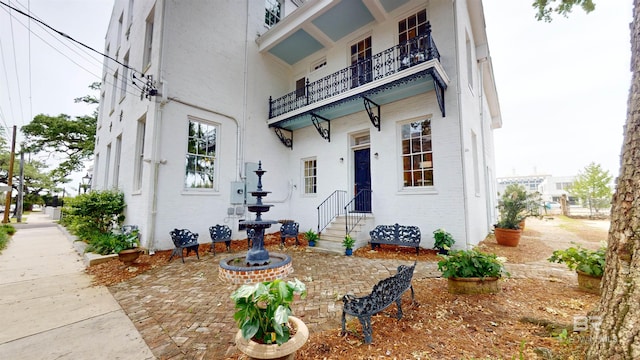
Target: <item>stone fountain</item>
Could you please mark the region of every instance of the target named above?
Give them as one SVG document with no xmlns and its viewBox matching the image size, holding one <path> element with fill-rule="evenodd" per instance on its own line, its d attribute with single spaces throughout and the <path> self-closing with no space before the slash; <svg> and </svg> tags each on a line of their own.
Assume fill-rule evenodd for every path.
<svg viewBox="0 0 640 360">
<path fill-rule="evenodd" d="M 248 211 L 255 214 L 255 220 L 250 220 L 242 223 L 246 225 L 247 231 L 247 236 L 251 239 L 252 245 L 245 256 L 241 255 L 234 256 L 221 260 L 220 265 L 219 277 L 226 281 L 230 281 L 237 284 L 250 283 L 269 281 L 279 278 L 283 278 L 293 271 L 291 261 L 291 257 L 285 254 L 275 253 L 269 253 L 264 247 L 264 230 L 279 222 L 272 220 L 262 220 L 262 213 L 268 212 L 273 205 L 263 204 L 262 198 L 271 192 L 262 190 L 262 177 L 266 171 L 262 169 L 261 160 L 258 165 L 258 169 L 254 171 L 258 177 L 257 189 L 250 192 L 252 196 L 256 197 L 256 203 L 248 206 Z"/>
</svg>

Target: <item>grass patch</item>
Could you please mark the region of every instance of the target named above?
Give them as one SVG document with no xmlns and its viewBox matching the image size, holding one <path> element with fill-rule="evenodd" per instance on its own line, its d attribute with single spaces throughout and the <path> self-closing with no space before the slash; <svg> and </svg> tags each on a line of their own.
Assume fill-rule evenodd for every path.
<svg viewBox="0 0 640 360">
<path fill-rule="evenodd" d="M 586 225 L 584 220 L 579 219 L 575 219 L 562 215 L 556 218 L 562 222 L 559 227 L 575 234 L 581 238 L 586 241 L 599 243 L 600 242 L 606 242 L 608 238 L 608 230 L 606 229 L 595 226 L 589 226 L 587 223 Z"/>
<path fill-rule="evenodd" d="M 9 240 L 9 236 L 5 231 L 1 230 L 0 231 L 0 253 L 5 249 L 7 245 Z"/>
</svg>

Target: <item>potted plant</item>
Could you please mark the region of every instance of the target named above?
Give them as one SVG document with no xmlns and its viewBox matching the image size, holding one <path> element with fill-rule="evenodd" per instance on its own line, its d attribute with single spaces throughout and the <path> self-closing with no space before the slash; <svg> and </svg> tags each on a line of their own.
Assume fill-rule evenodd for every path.
<svg viewBox="0 0 640 360">
<path fill-rule="evenodd" d="M 502 259 L 500 259 L 494 254 L 489 254 L 474 250 L 451 250 L 448 255 L 440 255 L 444 258 L 438 262 L 438 270 L 442 272 L 442 276 L 448 279 L 448 292 L 455 294 L 468 294 L 497 293 L 501 291 L 497 281 L 504 275 L 509 275 L 505 270 Z"/>
<path fill-rule="evenodd" d="M 521 236 L 521 224 L 528 216 L 537 215 L 538 203 L 536 199 L 540 196 L 536 193 L 528 194 L 526 190 L 523 186 L 516 184 L 510 184 L 505 190 L 498 203 L 498 209 L 500 213 L 499 221 L 495 224 L 494 233 L 498 244 L 506 246 L 517 246 Z"/>
<path fill-rule="evenodd" d="M 348 233 L 344 238 L 342 244 L 345 248 L 345 255 L 350 256 L 352 255 L 353 251 L 353 247 L 355 243 L 355 241 Z"/>
<path fill-rule="evenodd" d="M 318 234 L 316 233 L 311 229 L 308 230 L 308 231 L 304 233 L 307 240 L 309 246 L 311 247 L 315 247 L 316 243 L 316 242 L 319 238 Z"/>
<path fill-rule="evenodd" d="M 605 264 L 606 248 L 602 247 L 597 250 L 589 250 L 579 246 L 567 248 L 566 250 L 555 250 L 552 254 L 548 261 L 556 263 L 565 263 L 569 269 L 576 271 L 578 276 L 578 285 L 580 289 L 591 293 L 600 294 L 600 284 L 604 272 Z"/>
<path fill-rule="evenodd" d="M 434 240 L 434 249 L 438 250 L 439 254 L 447 255 L 451 247 L 455 242 L 451 234 L 444 229 L 440 228 L 433 232 Z"/>
<path fill-rule="evenodd" d="M 243 285 L 232 293 L 231 297 L 235 304 L 236 311 L 233 317 L 239 329 L 236 338 L 236 344 L 240 351 L 252 358 L 263 359 L 284 357 L 292 354 L 306 342 L 309 335 L 308 328 L 301 320 L 293 316 L 290 306 L 297 293 L 301 299 L 305 298 L 307 293 L 305 284 L 296 279 L 286 282 L 280 278 L 272 281 Z"/>
</svg>

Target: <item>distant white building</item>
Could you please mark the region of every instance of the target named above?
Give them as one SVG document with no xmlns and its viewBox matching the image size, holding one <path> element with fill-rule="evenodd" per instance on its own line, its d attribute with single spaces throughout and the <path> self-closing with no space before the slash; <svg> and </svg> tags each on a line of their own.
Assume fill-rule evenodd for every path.
<svg viewBox="0 0 640 360">
<path fill-rule="evenodd" d="M 140 226 L 143 245 L 153 249 L 171 249 L 169 230 L 185 227 L 200 234 L 200 242 L 209 242 L 208 227 L 217 224 L 228 224 L 234 231 L 233 238 L 245 238 L 238 223 L 252 216 L 245 210 L 256 184 L 255 168 L 260 160 L 265 171 L 263 189 L 271 192 L 263 201 L 274 206 L 262 218 L 296 220 L 302 231 L 321 228 L 323 236 L 347 231 L 344 224 L 332 226 L 333 215 L 350 215 L 349 224 L 361 221 L 353 233 L 362 244 L 373 225 L 398 223 L 420 227 L 425 248 L 432 244 L 432 231 L 442 227 L 452 233 L 459 247 L 477 243 L 488 234 L 496 218 L 496 198 L 493 131 L 502 125 L 481 1 L 420 0 L 250 0 L 218 1 L 116 0 L 106 37 L 105 52 L 120 63 L 105 61 L 96 143 L 93 189 L 122 189 L 127 202 L 126 222 Z"/>
<path fill-rule="evenodd" d="M 576 205 L 579 200 L 569 195 L 568 189 L 575 180 L 576 176 L 554 176 L 546 174 L 539 174 L 537 175 L 514 176 L 506 177 L 501 177 L 497 178 L 498 189 L 498 193 L 503 193 L 506 187 L 511 184 L 518 184 L 524 186 L 528 192 L 536 192 L 540 193 L 541 197 L 544 202 L 559 202 L 563 195 L 566 195 L 571 205 Z"/>
</svg>

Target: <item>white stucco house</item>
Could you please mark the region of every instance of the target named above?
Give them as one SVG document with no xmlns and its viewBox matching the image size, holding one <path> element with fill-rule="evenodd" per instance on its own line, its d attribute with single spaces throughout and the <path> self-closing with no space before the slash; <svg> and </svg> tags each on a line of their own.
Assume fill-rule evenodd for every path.
<svg viewBox="0 0 640 360">
<path fill-rule="evenodd" d="M 263 201 L 274 205 L 263 219 L 295 219 L 301 230 L 318 229 L 327 240 L 334 234 L 340 240 L 350 230 L 363 245 L 371 228 L 380 224 L 416 225 L 422 230 L 422 247 L 432 247 L 432 231 L 442 227 L 453 234 L 458 249 L 479 242 L 489 233 L 497 215 L 493 131 L 502 125 L 481 0 L 194 0 L 115 0 L 104 51 L 112 58 L 105 61 L 94 161 L 93 189 L 121 189 L 127 198 L 126 223 L 140 226 L 143 245 L 153 250 L 173 248 L 168 231 L 184 227 L 200 234 L 200 242 L 209 242 L 208 227 L 219 223 L 231 226 L 235 240 L 247 237 L 238 223 L 253 216 L 245 210 L 256 184 L 255 170 L 260 160 L 265 171 L 262 189 L 271 192 Z"/>
</svg>

